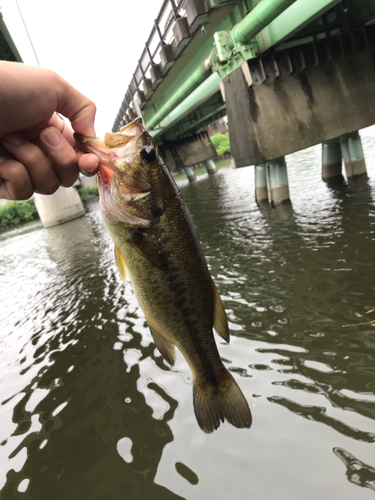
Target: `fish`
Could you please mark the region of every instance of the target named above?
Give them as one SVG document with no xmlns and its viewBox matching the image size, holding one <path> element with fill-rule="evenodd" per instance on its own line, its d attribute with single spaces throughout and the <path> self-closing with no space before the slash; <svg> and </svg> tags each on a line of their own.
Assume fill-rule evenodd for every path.
<svg viewBox="0 0 375 500">
<path fill-rule="evenodd" d="M 204 432 L 211 433 L 225 420 L 237 428 L 250 428 L 252 421 L 249 405 L 232 375 L 223 364 L 214 339 L 213 330 L 228 343 L 229 339 L 228 321 L 221 298 L 210 274 L 193 220 L 176 184 L 162 158 L 156 142 L 145 129 L 140 117 L 115 132 L 107 132 L 102 138 L 86 137 L 75 133 L 75 139 L 83 151 L 97 154 L 99 158 L 98 185 L 100 198 L 99 203 L 102 216 L 115 245 L 115 262 L 124 282 L 129 277 L 157 348 L 167 363 L 173 367 L 176 359 L 176 346 L 181 352 L 191 369 L 193 382 L 193 405 L 198 424 Z"/>
</svg>

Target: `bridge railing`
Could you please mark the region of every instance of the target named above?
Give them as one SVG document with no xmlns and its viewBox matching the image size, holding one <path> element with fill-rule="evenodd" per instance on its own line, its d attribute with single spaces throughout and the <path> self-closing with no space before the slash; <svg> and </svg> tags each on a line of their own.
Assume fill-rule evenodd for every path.
<svg viewBox="0 0 375 500">
<path fill-rule="evenodd" d="M 185 12 L 183 7 L 187 0 L 164 0 L 151 32 L 145 44 L 145 47 L 142 53 L 124 98 L 118 114 L 113 126 L 113 130 L 118 129 L 122 124 L 122 118 L 130 107 L 144 80 L 150 78 L 150 69 L 152 65 L 160 63 L 160 51 L 163 45 L 170 43 L 173 40 L 172 27 L 176 19 L 184 16 Z"/>
</svg>

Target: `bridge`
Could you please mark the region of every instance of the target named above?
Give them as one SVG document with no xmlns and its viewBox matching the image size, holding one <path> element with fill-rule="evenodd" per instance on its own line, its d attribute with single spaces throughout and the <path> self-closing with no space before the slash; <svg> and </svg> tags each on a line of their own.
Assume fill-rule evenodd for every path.
<svg viewBox="0 0 375 500">
<path fill-rule="evenodd" d="M 290 198 L 284 155 L 319 143 L 323 144 L 322 178 L 327 181 L 341 176 L 342 161 L 345 165 L 347 177 L 367 175 L 358 129 L 375 123 L 374 93 L 375 67 L 372 53 L 375 47 L 375 0 L 165 0 L 142 52 L 114 123 L 114 132 L 138 116 L 142 117 L 152 136 L 156 138 L 171 170 L 208 160 L 215 154 L 208 138 L 201 129 L 227 114 L 232 154 L 237 167 L 255 164 L 256 196 L 258 201 L 267 200 L 273 205 Z"/>
</svg>

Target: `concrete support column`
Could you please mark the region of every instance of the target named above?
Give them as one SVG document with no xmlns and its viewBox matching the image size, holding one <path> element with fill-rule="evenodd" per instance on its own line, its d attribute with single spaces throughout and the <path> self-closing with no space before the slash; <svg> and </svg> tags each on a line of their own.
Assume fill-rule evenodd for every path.
<svg viewBox="0 0 375 500">
<path fill-rule="evenodd" d="M 255 197 L 257 202 L 268 201 L 267 175 L 267 171 L 265 163 L 254 166 L 255 176 Z"/>
<path fill-rule="evenodd" d="M 267 174 L 267 183 L 268 197 L 269 203 L 273 206 L 284 202 L 289 200 L 289 187 L 288 182 L 287 169 L 284 156 L 271 161 L 267 162 L 266 166 Z"/>
<path fill-rule="evenodd" d="M 190 167 L 185 166 L 184 169 L 187 176 L 190 182 L 196 180 L 196 176 L 192 168 Z"/>
<path fill-rule="evenodd" d="M 82 203 L 77 191 L 74 187 L 66 188 L 61 187 L 52 195 L 48 195 L 34 194 L 34 201 L 40 218 L 45 228 L 51 227 L 85 215 L 85 211 Z"/>
<path fill-rule="evenodd" d="M 322 143 L 322 178 L 325 182 L 342 175 L 342 163 L 341 142 L 339 137 L 335 139 L 329 140 Z"/>
<path fill-rule="evenodd" d="M 343 160 L 344 160 L 347 178 L 352 178 L 357 177 L 361 175 L 367 175 L 367 171 L 364 156 L 361 140 L 358 131 L 345 135 L 341 137 L 341 149 Z"/>
<path fill-rule="evenodd" d="M 206 169 L 208 173 L 209 174 L 213 174 L 217 172 L 217 169 L 215 164 L 212 159 L 207 159 L 209 160 L 204 160 L 204 162 Z"/>
<path fill-rule="evenodd" d="M 204 164 L 208 173 L 211 174 L 213 174 L 217 172 L 217 169 L 215 164 L 212 159 L 207 159 L 209 160 L 204 160 Z"/>
</svg>

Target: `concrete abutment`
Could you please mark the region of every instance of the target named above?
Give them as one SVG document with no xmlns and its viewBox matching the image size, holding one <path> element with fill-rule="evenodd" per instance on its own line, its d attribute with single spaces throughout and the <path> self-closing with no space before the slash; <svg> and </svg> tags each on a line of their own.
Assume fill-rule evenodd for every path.
<svg viewBox="0 0 375 500">
<path fill-rule="evenodd" d="M 54 194 L 48 195 L 34 194 L 34 200 L 39 216 L 44 227 L 46 228 L 61 224 L 82 216 L 86 214 L 81 200 L 77 191 L 74 187 L 66 188 L 60 187 Z"/>
</svg>

